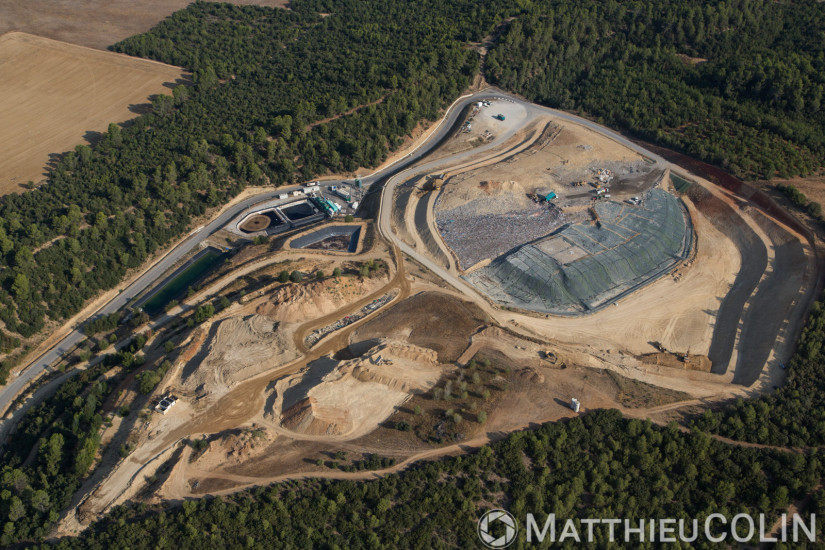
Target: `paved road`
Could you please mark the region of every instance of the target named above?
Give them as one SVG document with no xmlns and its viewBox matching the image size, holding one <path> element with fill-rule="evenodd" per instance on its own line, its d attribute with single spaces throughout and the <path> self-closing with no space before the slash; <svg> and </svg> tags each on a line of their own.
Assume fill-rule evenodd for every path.
<svg viewBox="0 0 825 550">
<path fill-rule="evenodd" d="M 535 105 L 495 89 L 489 89 L 482 92 L 462 97 L 455 101 L 430 137 L 414 151 L 383 169 L 361 179 L 366 187 L 388 180 L 383 189 L 379 216 L 379 226 L 383 234 L 408 254 L 426 265 L 463 292 L 479 297 L 474 289 L 459 279 L 455 278 L 394 237 L 389 228 L 389 212 L 392 194 L 396 184 L 416 172 L 432 172 L 443 166 L 496 147 L 515 133 L 524 123 L 513 127 L 487 145 L 434 162 L 419 165 L 411 170 L 406 169 L 417 163 L 433 150 L 450 133 L 463 109 L 472 103 L 480 100 L 497 98 L 504 99 L 520 104 L 527 111 L 528 119 L 525 123 L 541 114 L 547 114 L 582 125 L 610 138 L 658 163 L 667 164 L 664 160 L 627 139 L 595 123 L 567 113 Z M 294 186 L 287 188 L 281 188 L 249 198 L 228 209 L 208 224 L 193 233 L 112 300 L 100 309 L 95 315 L 109 314 L 117 311 L 152 284 L 193 249 L 243 211 L 255 204 L 277 198 L 278 194 L 300 188 Z M 0 414 L 4 413 L 16 395 L 36 377 L 83 340 L 85 334 L 76 329 L 55 346 L 41 356 L 0 390 Z M 324 187 L 342 183 L 335 181 L 325 181 L 320 184 Z"/>
<path fill-rule="evenodd" d="M 256 204 L 274 199 L 280 194 L 301 188 L 299 186 L 281 188 L 249 198 L 228 209 L 208 224 L 196 230 L 184 241 L 176 247 L 112 300 L 96 312 L 95 316 L 112 313 L 121 309 L 134 297 L 142 292 L 156 281 L 166 272 L 213 233 L 224 226 L 246 209 Z M 0 415 L 4 413 L 16 396 L 35 378 L 83 340 L 86 336 L 77 328 L 56 345 L 42 355 L 26 369 L 11 378 L 9 383 L 0 390 Z M 417 149 L 380 171 L 363 178 L 363 183 L 367 187 L 419 160 L 444 138 L 452 127 L 461 111 L 472 99 L 462 98 L 455 103 L 430 138 Z M 337 181 L 326 181 L 321 183 L 323 188 L 342 183 Z"/>
<path fill-rule="evenodd" d="M 139 278 L 98 311 L 95 315 L 109 314 L 117 311 L 126 305 L 130 300 L 148 287 L 211 234 L 226 224 L 241 211 L 264 199 L 277 196 L 277 191 L 245 200 L 232 209 L 226 211 L 206 226 L 191 235 L 148 270 Z M 4 412 L 17 394 L 25 388 L 30 382 L 64 354 L 72 349 L 86 337 L 83 333 L 76 329 L 55 346 L 42 355 L 25 370 L 17 376 L 13 376 L 8 384 L 0 390 L 0 413 Z"/>
<path fill-rule="evenodd" d="M 476 298 L 476 303 L 487 305 L 486 300 L 480 296 L 477 290 L 462 279 L 454 276 L 448 271 L 425 256 L 395 236 L 391 229 L 392 199 L 395 188 L 398 184 L 418 174 L 435 172 L 455 165 L 458 161 L 498 147 L 518 130 L 541 115 L 548 115 L 581 125 L 611 139 L 653 161 L 661 168 L 672 165 L 661 157 L 645 149 L 622 136 L 593 122 L 571 114 L 527 102 L 496 89 L 489 89 L 464 99 L 457 106 L 453 115 L 457 115 L 465 105 L 484 99 L 493 98 L 502 98 L 520 104 L 527 112 L 527 117 L 516 127 L 511 128 L 508 132 L 498 136 L 490 143 L 472 150 L 428 163 L 418 165 L 392 175 L 383 187 L 378 214 L 378 227 L 383 236 L 407 254 L 431 270 L 462 293 Z M 450 129 L 446 127 L 444 134 Z"/>
</svg>

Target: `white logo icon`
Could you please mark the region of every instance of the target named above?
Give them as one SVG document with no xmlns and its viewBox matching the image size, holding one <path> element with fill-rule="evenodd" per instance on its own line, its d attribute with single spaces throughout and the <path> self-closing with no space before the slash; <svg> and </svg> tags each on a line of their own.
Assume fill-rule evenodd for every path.
<svg viewBox="0 0 825 550">
<path fill-rule="evenodd" d="M 492 549 L 500 549 L 508 547 L 515 541 L 518 529 L 515 518 L 507 511 L 499 509 L 487 511 L 481 518 L 478 523 L 477 531 L 480 539 L 485 546 Z"/>
</svg>

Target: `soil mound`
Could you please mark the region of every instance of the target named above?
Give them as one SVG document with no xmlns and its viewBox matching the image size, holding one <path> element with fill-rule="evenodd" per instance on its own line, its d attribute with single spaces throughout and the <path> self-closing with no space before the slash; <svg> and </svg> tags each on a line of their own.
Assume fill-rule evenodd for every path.
<svg viewBox="0 0 825 550">
<path fill-rule="evenodd" d="M 301 400 L 284 413 L 282 423 L 285 428 L 300 433 L 311 435 L 340 435 L 352 429 L 352 423 L 347 411 L 339 409 L 318 407 L 318 401 L 310 396 Z"/>
<path fill-rule="evenodd" d="M 201 395 L 213 395 L 226 393 L 230 388 L 251 377 L 288 362 L 296 358 L 297 354 L 292 348 L 291 343 L 279 328 L 279 324 L 260 315 L 253 315 L 246 317 L 233 317 L 217 322 L 212 326 L 201 350 L 192 358 L 184 369 L 181 378 L 182 389 Z"/>
<path fill-rule="evenodd" d="M 477 216 L 524 210 L 532 207 L 534 203 L 528 198 L 527 193 L 536 191 L 532 186 L 526 186 L 519 182 L 513 181 L 484 180 L 477 185 L 469 184 L 445 185 L 435 207 L 443 211 L 451 211 L 457 208 L 461 208 L 457 213 L 463 213 L 467 211 Z"/>
<path fill-rule="evenodd" d="M 391 389 L 408 393 L 427 389 L 436 383 L 440 374 L 440 370 L 436 369 L 438 360 L 436 351 L 405 343 L 389 341 L 378 345 L 371 349 L 365 356 L 342 363 L 338 369 L 342 375 L 350 375 L 361 382 L 375 382 L 383 385 Z"/>
<path fill-rule="evenodd" d="M 470 336 L 487 322 L 486 315 L 475 304 L 461 300 L 451 295 L 435 292 L 423 292 L 405 300 L 368 321 L 356 330 L 351 339 L 350 349 L 356 354 L 363 352 L 362 344 L 383 338 L 390 338 L 434 350 L 438 353 L 439 360 L 443 363 L 455 362 L 468 345 Z"/>
<path fill-rule="evenodd" d="M 516 374 L 519 379 L 524 382 L 528 382 L 538 384 L 544 383 L 545 379 L 543 374 L 539 370 L 534 367 L 529 366 L 525 366 L 517 370 Z"/>
<path fill-rule="evenodd" d="M 378 289 L 388 281 L 385 277 L 375 277 L 363 279 L 358 279 L 353 277 L 329 278 L 328 279 L 301 285 L 286 285 L 271 293 L 268 300 L 257 307 L 256 312 L 275 321 L 289 323 L 300 322 L 320 317 L 332 313 L 341 308 L 344 304 L 352 302 L 365 295 Z"/>
<path fill-rule="evenodd" d="M 435 351 L 398 341 L 382 341 L 361 357 L 339 363 L 330 371 L 320 377 L 310 368 L 301 373 L 278 381 L 275 386 L 276 402 L 273 411 L 282 410 L 279 421 L 283 427 L 291 431 L 308 435 L 344 436 L 352 438 L 371 432 L 414 392 L 425 391 L 434 386 L 442 374 Z M 297 389 L 301 393 L 293 395 Z"/>
</svg>

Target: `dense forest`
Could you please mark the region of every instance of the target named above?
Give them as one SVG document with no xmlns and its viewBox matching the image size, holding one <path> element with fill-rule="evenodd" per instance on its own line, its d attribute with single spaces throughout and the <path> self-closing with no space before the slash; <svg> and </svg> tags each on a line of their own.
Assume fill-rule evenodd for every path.
<svg viewBox="0 0 825 550">
<path fill-rule="evenodd" d="M 738 400 L 734 406 L 718 411 L 706 411 L 693 425 L 698 429 L 719 434 L 738 440 L 772 445 L 802 447 L 817 447 L 825 445 L 825 377 L 822 372 L 825 361 L 825 304 L 821 301 L 814 304 L 797 346 L 797 351 L 786 367 L 789 371 L 785 384 L 773 393 L 753 400 Z"/>
<path fill-rule="evenodd" d="M 113 124 L 94 147 L 82 145 L 65 155 L 49 176 L 48 184 L 35 191 L 0 198 L 0 318 L 8 330 L 27 337 L 43 329 L 46 318 L 61 320 L 77 312 L 88 299 L 120 282 L 128 269 L 139 266 L 149 255 L 185 232 L 193 217 L 223 203 L 250 184 L 283 184 L 328 171 L 350 171 L 379 164 L 422 119 L 432 119 L 467 86 L 478 69 L 478 55 L 463 45 L 494 26 L 498 13 L 466 0 L 442 2 L 335 2 L 339 15 L 324 18 L 318 13 L 330 9 L 322 2 L 294 2 L 290 10 L 198 2 L 168 18 L 149 33 L 116 44 L 115 50 L 178 64 L 193 70 L 194 86 L 176 86 L 173 96 L 154 97 L 151 114 L 139 117 L 125 129 Z M 6 348 L 15 343 L 14 336 L 0 334 Z M 0 370 L 3 380 L 9 367 Z"/>
<path fill-rule="evenodd" d="M 822 106 L 825 83 L 825 6 L 815 1 L 776 2 L 759 0 L 657 2 L 645 0 L 619 1 L 586 0 L 579 2 L 556 1 L 535 2 L 532 10 L 514 20 L 486 58 L 486 74 L 489 80 L 540 103 L 584 113 L 612 126 L 716 164 L 738 176 L 764 178 L 805 174 L 821 168 L 825 158 L 825 111 Z"/>
<path fill-rule="evenodd" d="M 19 540 L 43 538 L 65 508 L 94 463 L 101 444 L 101 429 L 104 424 L 103 405 L 112 395 L 118 383 L 130 372 L 143 364 L 143 357 L 139 352 L 148 340 L 142 333 L 135 337 L 120 351 L 103 355 L 103 360 L 63 382 L 53 396 L 31 410 L 22 418 L 13 435 L 4 445 L 0 461 L 0 517 L 5 518 L 0 536 L 0 545 L 6 546 Z M 114 378 L 106 378 L 105 374 L 117 366 L 121 368 Z"/>
<path fill-rule="evenodd" d="M 116 44 L 114 50 L 183 66 L 192 71 L 192 86 L 178 85 L 171 96 L 155 96 L 151 111 L 124 128 L 112 124 L 93 147 L 82 145 L 64 155 L 40 190 L 0 198 L 0 310 L 2 350 L 10 351 L 44 328 L 47 319 L 62 320 L 77 312 L 91 297 L 118 284 L 127 272 L 184 233 L 195 216 L 223 203 L 251 184 L 278 184 L 379 164 L 421 120 L 434 119 L 442 108 L 464 90 L 479 69 L 479 53 L 467 46 L 492 35 L 498 39 L 485 59 L 485 74 L 491 81 L 542 103 L 579 111 L 624 130 L 686 151 L 744 176 L 806 174 L 822 166 L 825 150 L 820 106 L 825 78 L 822 4 L 811 1 L 788 3 L 735 0 L 727 2 L 606 2 L 427 0 L 414 3 L 346 0 L 294 0 L 290 10 L 197 2 L 165 19 L 151 31 Z M 0 383 L 12 363 L 0 364 Z"/>
<path fill-rule="evenodd" d="M 504 507 L 520 519 L 530 511 L 538 516 L 552 512 L 561 518 L 704 518 L 713 511 L 731 516 L 741 512 L 770 514 L 771 523 L 796 499 L 815 489 L 823 473 L 822 456 L 730 446 L 702 434 L 684 434 L 674 425 L 662 429 L 644 421 L 624 419 L 618 411 L 598 411 L 564 423 L 546 424 L 534 431 L 516 433 L 473 454 L 415 466 L 410 471 L 364 482 L 314 480 L 284 483 L 245 492 L 229 497 L 184 502 L 182 507 L 148 515 L 144 506 L 118 509 L 77 539 L 60 540 L 56 548 L 302 548 L 479 548 L 475 528 L 477 519 L 486 508 Z M 607 532 L 598 532 L 597 547 L 607 547 Z M 819 494 L 813 505 L 821 512 L 823 498 Z M 713 545 L 700 539 L 693 547 L 707 548 Z M 515 548 L 525 547 L 522 533 Z M 583 547 L 571 541 L 564 548 Z"/>
</svg>

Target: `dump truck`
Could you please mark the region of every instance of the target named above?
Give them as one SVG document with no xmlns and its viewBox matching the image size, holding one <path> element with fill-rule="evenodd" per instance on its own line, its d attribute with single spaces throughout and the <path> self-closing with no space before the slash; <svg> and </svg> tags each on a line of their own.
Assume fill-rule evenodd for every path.
<svg viewBox="0 0 825 550">
<path fill-rule="evenodd" d="M 505 120 L 505 116 L 504 115 L 499 113 L 495 115 L 492 117 L 498 120 L 503 121 Z"/>
</svg>

